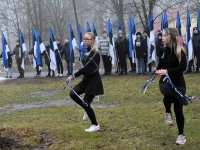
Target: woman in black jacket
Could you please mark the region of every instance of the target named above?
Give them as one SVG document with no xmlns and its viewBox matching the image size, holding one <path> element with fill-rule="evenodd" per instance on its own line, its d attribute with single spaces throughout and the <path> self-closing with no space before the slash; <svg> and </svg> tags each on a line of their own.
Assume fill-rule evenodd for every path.
<svg viewBox="0 0 200 150">
<path fill-rule="evenodd" d="M 167 73 L 173 83 L 178 89 L 178 90 L 184 94 L 185 94 L 186 90 L 186 86 L 184 78 L 183 73 L 186 69 L 187 63 L 185 51 L 183 49 L 180 45 L 178 37 L 178 30 L 175 28 L 168 28 L 164 30 L 162 38 L 163 44 L 166 45 L 165 50 L 164 48 L 163 54 L 160 58 L 156 73 L 157 74 L 161 76 L 159 83 L 160 90 L 161 92 L 164 96 L 164 104 L 166 111 L 165 116 L 165 120 L 167 125 L 173 125 L 174 123 L 172 119 L 171 106 L 173 102 L 174 104 L 174 110 L 176 118 L 176 120 L 178 128 L 178 136 L 176 140 L 176 144 L 183 144 L 187 141 L 184 135 L 184 120 L 183 109 L 183 105 L 177 97 L 176 93 L 169 84 L 163 81 L 164 78 Z"/>
<path fill-rule="evenodd" d="M 144 45 L 145 44 L 143 38 L 142 39 L 142 34 L 139 32 L 137 32 L 136 35 L 137 37 L 135 41 L 135 47 L 137 62 L 138 74 L 142 74 L 140 73 L 144 74 L 145 73 L 145 69 L 144 56 L 146 55 Z"/>
<path fill-rule="evenodd" d="M 117 55 L 119 58 L 119 60 L 121 67 L 120 66 L 121 72 L 118 74 L 121 75 L 124 73 L 126 76 L 127 72 L 127 66 L 126 57 L 127 57 L 129 52 L 128 41 L 123 35 L 121 29 L 119 32 L 119 36 L 116 41 L 115 43 L 115 47 Z"/>
<path fill-rule="evenodd" d="M 95 39 L 95 35 L 91 32 L 89 32 L 84 35 L 84 45 L 88 47 L 87 49 L 88 51 L 82 60 L 83 67 L 77 72 L 73 75 L 68 77 L 66 80 L 68 81 L 77 77 L 83 75 L 83 78 L 81 82 L 73 88 L 73 89 L 70 93 L 70 97 L 85 110 L 87 114 L 91 121 L 92 126 L 84 131 L 88 132 L 92 132 L 100 130 L 100 127 L 96 120 L 96 118 L 93 110 L 90 105 L 95 95 L 100 95 L 104 93 L 103 89 L 103 85 L 101 79 L 101 77 L 99 73 L 100 55 L 98 51 L 97 45 Z M 77 96 L 82 94 L 85 93 L 84 99 L 83 99 L 85 103 Z M 84 104 L 87 103 L 87 105 Z"/>
</svg>

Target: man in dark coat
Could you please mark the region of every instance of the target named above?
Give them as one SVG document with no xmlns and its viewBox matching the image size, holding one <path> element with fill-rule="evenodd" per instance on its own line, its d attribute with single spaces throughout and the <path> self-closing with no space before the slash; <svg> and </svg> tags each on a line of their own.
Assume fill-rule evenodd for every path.
<svg viewBox="0 0 200 150">
<path fill-rule="evenodd" d="M 73 69 L 74 57 L 74 53 L 73 49 L 70 56 L 70 51 L 69 38 L 67 38 L 69 37 L 65 38 L 64 42 L 65 42 L 63 46 L 61 52 L 60 50 L 60 54 L 64 54 L 64 58 L 66 62 L 67 66 L 68 74 L 66 75 L 72 75 L 73 73 Z"/>
<path fill-rule="evenodd" d="M 121 72 L 118 74 L 121 75 L 124 73 L 126 76 L 127 72 L 127 66 L 126 57 L 128 56 L 129 48 L 128 41 L 123 35 L 122 31 L 120 29 L 119 34 L 119 35 L 115 43 L 115 46 L 116 52 L 119 58 L 119 60 L 121 67 Z"/>
<path fill-rule="evenodd" d="M 157 61 L 156 59 L 157 63 L 158 65 L 159 63 L 159 59 L 162 55 L 163 54 L 163 50 L 164 46 L 162 42 L 162 33 L 158 33 L 157 38 L 158 36 L 158 40 L 156 44 L 156 49 Z"/>
</svg>

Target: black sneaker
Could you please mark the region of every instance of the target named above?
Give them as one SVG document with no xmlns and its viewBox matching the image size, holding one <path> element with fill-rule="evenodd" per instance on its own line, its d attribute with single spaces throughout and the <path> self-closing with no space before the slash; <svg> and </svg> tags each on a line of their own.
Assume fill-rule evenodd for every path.
<svg viewBox="0 0 200 150">
<path fill-rule="evenodd" d="M 12 76 L 8 77 L 11 78 L 12 78 Z"/>
<path fill-rule="evenodd" d="M 4 77 L 7 78 L 8 78 L 8 76 Z"/>
</svg>

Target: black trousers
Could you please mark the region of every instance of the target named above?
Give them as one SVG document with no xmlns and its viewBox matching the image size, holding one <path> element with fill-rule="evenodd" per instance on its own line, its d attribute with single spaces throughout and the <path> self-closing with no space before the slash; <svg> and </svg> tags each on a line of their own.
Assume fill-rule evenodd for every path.
<svg viewBox="0 0 200 150">
<path fill-rule="evenodd" d="M 89 118 L 90 118 L 91 124 L 95 125 L 99 125 L 98 124 L 96 120 L 95 114 L 93 110 L 90 105 L 92 101 L 95 96 L 96 95 L 91 95 L 85 94 L 84 98 L 83 100 L 89 105 L 87 106 L 83 104 L 83 103 L 77 95 L 72 91 L 70 93 L 70 97 L 85 110 Z M 84 93 L 84 89 L 82 89 L 78 86 L 76 86 L 73 88 L 75 92 L 79 95 L 83 94 Z"/>
<path fill-rule="evenodd" d="M 37 64 L 36 69 L 37 75 L 40 75 L 41 74 L 41 70 L 39 70 L 39 66 Z"/>
<path fill-rule="evenodd" d="M 132 71 L 136 71 L 136 63 L 133 63 L 132 61 L 132 57 L 129 57 L 130 65 L 131 65 L 131 69 Z"/>
<path fill-rule="evenodd" d="M 197 58 L 197 62 L 196 65 L 198 69 L 200 66 L 200 50 L 196 50 L 195 52 L 194 50 L 194 56 Z"/>
<path fill-rule="evenodd" d="M 115 56 L 117 57 L 116 60 L 117 72 L 119 71 L 120 73 L 121 69 L 121 66 L 119 60 L 119 56 L 117 55 Z"/>
<path fill-rule="evenodd" d="M 147 56 L 144 56 L 145 69 L 145 72 L 147 72 L 147 66 L 149 68 L 149 72 L 153 71 L 152 70 L 152 64 L 151 63 L 147 64 L 148 59 Z"/>
<path fill-rule="evenodd" d="M 174 110 L 176 118 L 177 126 L 178 126 L 178 130 L 179 134 L 183 134 L 184 130 L 184 120 L 183 109 L 183 105 L 179 103 L 177 99 L 174 96 L 172 90 L 173 90 L 169 84 L 162 82 L 164 83 L 160 83 L 160 90 L 163 95 L 164 95 L 164 99 L 163 100 L 166 111 L 166 113 L 171 113 L 171 106 L 173 102 L 174 104 Z M 185 87 L 183 87 L 181 88 L 178 89 L 183 93 L 185 93 Z"/>
<path fill-rule="evenodd" d="M 58 57 L 56 57 L 57 61 L 57 66 L 58 74 L 63 74 L 63 64 L 61 59 L 58 55 Z"/>
<path fill-rule="evenodd" d="M 52 75 L 51 74 L 50 63 L 47 64 L 48 68 L 48 76 Z M 52 69 L 53 75 L 54 77 L 55 73 Z"/>
<path fill-rule="evenodd" d="M 106 55 L 102 55 L 103 64 L 104 64 L 105 73 L 111 73 L 112 65 L 111 63 L 112 57 Z"/>
<path fill-rule="evenodd" d="M 126 60 L 127 54 L 122 51 L 121 53 L 120 51 L 119 58 L 119 59 L 121 67 L 121 71 L 127 72 L 127 64 Z"/>
</svg>

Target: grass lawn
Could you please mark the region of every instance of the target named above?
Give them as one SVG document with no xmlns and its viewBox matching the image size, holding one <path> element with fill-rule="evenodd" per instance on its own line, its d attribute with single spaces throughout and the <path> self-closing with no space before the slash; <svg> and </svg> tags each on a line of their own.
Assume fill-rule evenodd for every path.
<svg viewBox="0 0 200 150">
<path fill-rule="evenodd" d="M 90 133 L 86 133 L 84 130 L 90 126 L 90 120 L 82 121 L 83 109 L 76 104 L 73 103 L 69 105 L 54 106 L 26 109 L 11 111 L 13 105 L 30 104 L 40 102 L 44 102 L 62 100 L 73 101 L 69 99 L 69 90 L 63 88 L 65 82 L 65 78 L 31 78 L 7 80 L 0 84 L 0 91 L 1 95 L 0 104 L 0 149 L 5 150 L 27 150 L 37 148 L 52 150 L 114 150 L 200 150 L 200 104 L 199 100 L 200 82 L 200 74 L 186 74 L 185 76 L 187 87 L 187 95 L 194 96 L 193 103 L 184 107 L 185 123 L 185 133 L 187 140 L 186 144 L 178 146 L 174 144 L 177 137 L 177 125 L 167 126 L 164 121 L 164 107 L 162 101 L 163 96 L 160 93 L 158 85 L 159 77 L 148 87 L 146 94 L 138 92 L 138 87 L 146 82 L 150 75 L 139 76 L 135 75 L 119 76 L 103 76 L 102 79 L 104 86 L 104 90 L 105 94 L 100 96 L 100 102 L 94 102 L 96 106 L 100 105 L 105 107 L 100 107 L 94 108 L 98 122 L 101 128 L 100 132 Z M 73 85 L 79 82 L 81 77 L 73 81 Z M 108 107 L 112 105 L 116 107 Z M 174 121 L 175 117 L 173 113 Z"/>
</svg>

